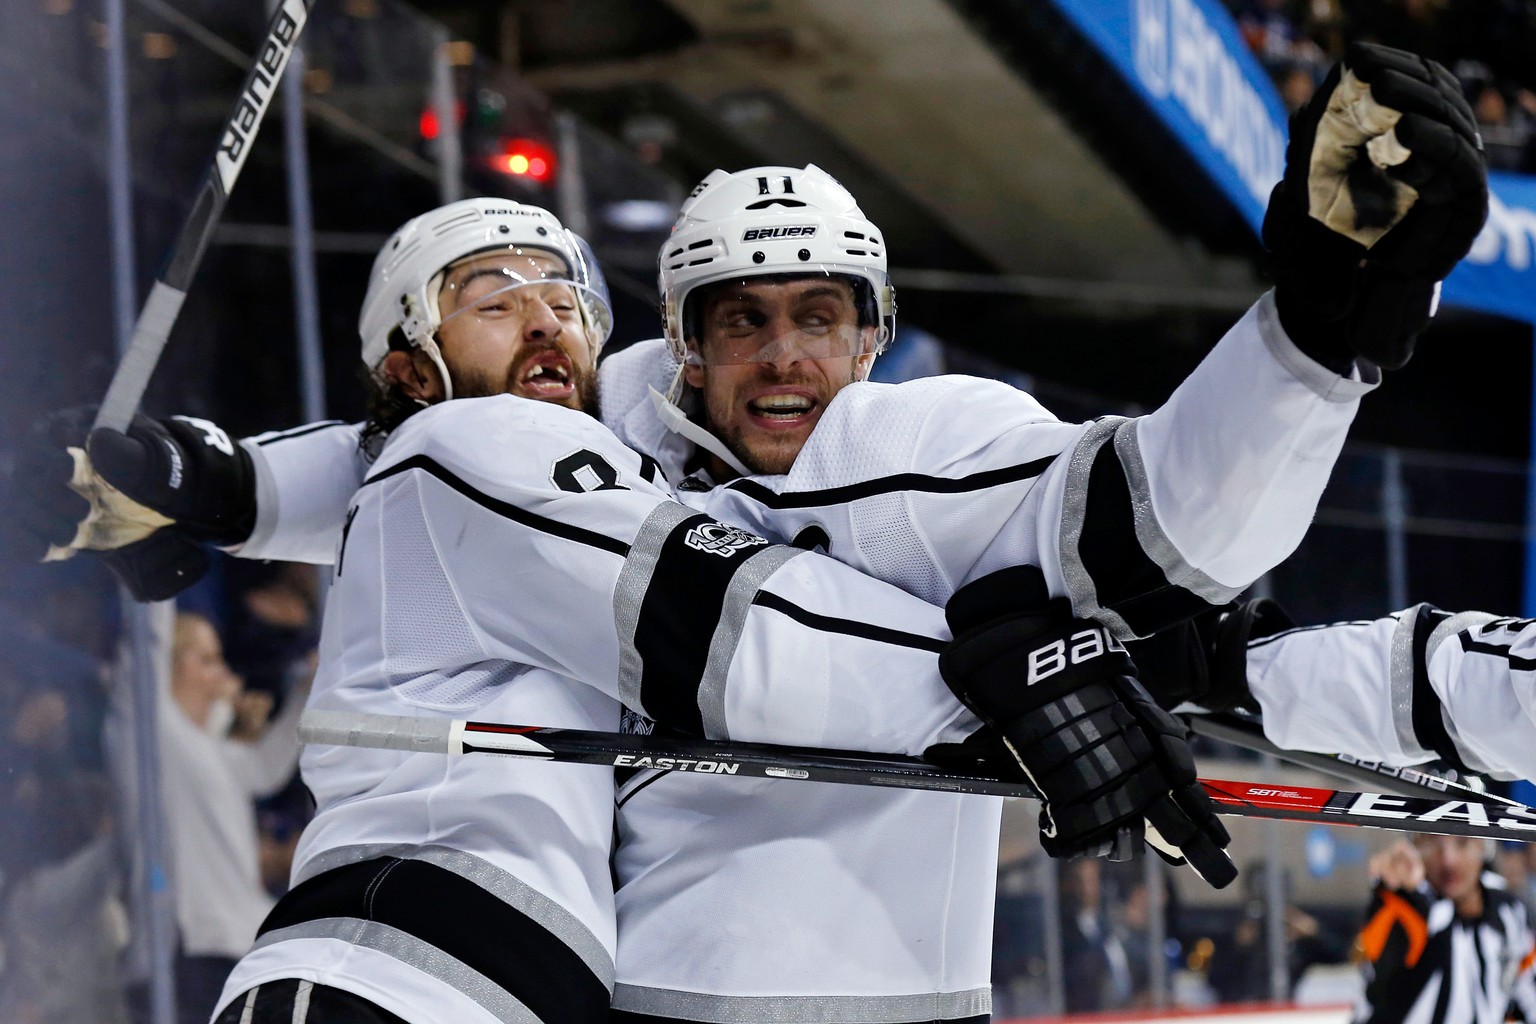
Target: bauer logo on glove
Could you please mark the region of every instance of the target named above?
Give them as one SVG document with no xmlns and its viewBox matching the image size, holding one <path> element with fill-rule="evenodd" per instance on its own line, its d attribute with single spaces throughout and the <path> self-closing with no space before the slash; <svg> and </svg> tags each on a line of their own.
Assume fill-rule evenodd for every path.
<svg viewBox="0 0 1536 1024">
<path fill-rule="evenodd" d="M 1102 627 L 1096 624 L 1031 651 L 1028 659 L 1026 683 L 1032 685 L 1055 675 L 1070 666 L 1084 663 L 1112 651 L 1124 651 L 1124 647 Z"/>
</svg>

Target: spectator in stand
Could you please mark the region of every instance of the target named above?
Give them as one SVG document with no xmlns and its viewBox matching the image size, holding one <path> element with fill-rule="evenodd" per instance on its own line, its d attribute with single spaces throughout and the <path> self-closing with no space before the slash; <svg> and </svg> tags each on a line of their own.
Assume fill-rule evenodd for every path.
<svg viewBox="0 0 1536 1024">
<path fill-rule="evenodd" d="M 1503 889 L 1503 880 L 1484 866 L 1493 849 L 1490 841 L 1470 837 L 1416 835 L 1412 843 L 1401 841 L 1371 857 L 1370 870 L 1376 881 L 1369 918 L 1357 941 L 1366 959 L 1367 987 L 1353 1019 L 1359 1024 L 1395 1024 L 1407 1020 L 1429 1024 L 1500 1024 L 1512 1013 L 1527 1021 L 1536 1020 L 1536 982 L 1532 982 L 1536 952 L 1524 904 Z"/>
<path fill-rule="evenodd" d="M 1208 966 L 1208 983 L 1223 1003 L 1267 1002 L 1271 997 L 1269 974 L 1270 955 L 1264 896 L 1266 865 L 1256 861 L 1245 867 L 1242 873 L 1247 899 L 1242 916 L 1229 939 L 1216 945 Z M 1292 902 L 1289 872 L 1282 874 L 1284 935 L 1289 993 L 1303 974 L 1312 964 L 1344 962 L 1349 956 L 1348 940 L 1332 933 L 1314 917 Z"/>
<path fill-rule="evenodd" d="M 1473 81 L 1468 92 L 1484 143 L 1489 169 L 1517 172 L 1527 170 L 1532 140 L 1532 125 L 1530 117 L 1520 105 L 1513 103 L 1502 86 L 1491 80 Z"/>
<path fill-rule="evenodd" d="M 279 790 L 292 778 L 298 758 L 297 720 L 304 703 L 303 692 L 288 693 L 281 713 L 252 743 L 231 737 L 230 731 L 240 717 L 242 683 L 224 661 L 219 637 L 208 619 L 193 613 L 178 614 L 173 635 L 170 693 L 160 709 L 160 740 L 164 801 L 180 943 L 176 968 L 178 1015 L 183 1024 L 206 1024 L 229 970 L 249 948 L 273 901 L 264 887 L 258 862 L 259 840 L 253 799 Z"/>
<path fill-rule="evenodd" d="M 1060 902 L 1065 998 L 1065 1007 L 1068 1013 L 1088 1012 L 1119 1008 L 1128 1004 L 1132 994 L 1132 979 L 1127 955 L 1107 913 L 1102 891 L 1103 860 L 1094 858 L 1065 862 L 1059 868 Z"/>
</svg>

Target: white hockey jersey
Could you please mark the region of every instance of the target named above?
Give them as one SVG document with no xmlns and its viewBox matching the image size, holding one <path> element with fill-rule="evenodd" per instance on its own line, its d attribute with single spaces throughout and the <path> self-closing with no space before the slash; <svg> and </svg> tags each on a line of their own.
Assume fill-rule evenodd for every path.
<svg viewBox="0 0 1536 1024">
<path fill-rule="evenodd" d="M 1246 315 L 1161 410 L 1141 419 L 1063 425 L 1021 392 L 995 382 L 956 377 L 846 388 L 829 406 L 789 475 L 716 487 L 696 478 L 681 480 L 680 498 L 776 538 L 826 546 L 834 557 L 939 603 L 967 580 L 1019 561 L 1043 565 L 1054 590 L 1125 635 L 1146 632 L 1207 602 L 1224 601 L 1291 552 L 1305 530 L 1366 382 L 1332 375 L 1303 356 L 1282 333 L 1269 296 Z M 961 1018 L 986 1013 L 999 803 L 990 799 L 642 775 L 627 779 L 620 792 L 618 1009 L 703 1020 L 906 1021 Z M 679 480 L 690 447 L 655 420 L 645 385 L 664 389 L 675 369 L 658 340 L 618 353 L 602 365 L 605 421 Z M 315 511 L 314 493 L 260 510 L 257 531 L 270 558 L 273 538 L 325 532 L 268 521 Z M 293 461 L 304 439 L 287 438 L 260 449 L 272 463 Z M 268 480 L 293 477 L 277 467 Z"/>
<path fill-rule="evenodd" d="M 346 512 L 336 548 L 312 708 L 398 715 L 452 716 L 611 731 L 619 728 L 621 702 L 665 725 L 720 738 L 919 753 L 932 743 L 959 740 L 979 726 L 938 677 L 936 655 L 948 637 L 940 610 L 822 556 L 770 543 L 676 504 L 649 464 L 583 413 L 504 396 L 445 403 L 419 413 L 395 432 Z M 411 1021 L 605 1020 L 614 976 L 614 916 L 609 857 L 613 830 L 613 772 L 602 768 L 311 746 L 301 766 L 318 808 L 295 854 L 294 884 L 226 985 L 225 1000 L 263 982 L 299 977 L 354 992 Z"/>
<path fill-rule="evenodd" d="M 1536 778 L 1536 621 L 1499 617 L 1476 611 L 1447 614 L 1424 604 L 1382 618 L 1295 629 L 1250 643 L 1246 678 L 1262 709 L 1266 737 L 1287 749 L 1363 755 L 1397 768 L 1439 758 L 1500 778 Z"/>
</svg>

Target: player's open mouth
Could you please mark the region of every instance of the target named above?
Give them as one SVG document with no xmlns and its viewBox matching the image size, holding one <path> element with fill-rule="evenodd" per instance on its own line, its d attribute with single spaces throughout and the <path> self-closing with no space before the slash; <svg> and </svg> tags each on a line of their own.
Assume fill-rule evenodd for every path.
<svg viewBox="0 0 1536 1024">
<path fill-rule="evenodd" d="M 542 399 L 568 397 L 573 391 L 572 368 L 569 358 L 561 351 L 546 351 L 534 356 L 523 365 L 516 389 L 520 395 Z"/>
<path fill-rule="evenodd" d="M 814 413 L 817 403 L 812 396 L 801 393 L 775 393 L 758 396 L 747 403 L 747 411 L 756 421 L 779 425 L 799 425 Z"/>
</svg>

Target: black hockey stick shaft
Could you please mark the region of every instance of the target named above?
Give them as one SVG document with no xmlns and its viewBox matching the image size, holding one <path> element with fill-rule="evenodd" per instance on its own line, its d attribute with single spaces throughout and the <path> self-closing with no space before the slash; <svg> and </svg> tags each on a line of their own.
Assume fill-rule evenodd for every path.
<svg viewBox="0 0 1536 1024">
<path fill-rule="evenodd" d="M 1341 755 L 1288 750 L 1280 747 L 1265 737 L 1260 721 L 1235 715 L 1211 713 L 1183 716 L 1193 731 L 1200 735 L 1219 740 L 1253 751 L 1271 754 L 1286 761 L 1390 794 L 1414 797 L 1458 797 L 1514 807 L 1529 808 L 1520 802 L 1476 789 L 1468 785 L 1411 767 L 1395 768 L 1376 761 Z"/>
<path fill-rule="evenodd" d="M 215 229 L 298 40 L 304 28 L 314 0 L 280 0 L 208 166 L 191 209 L 168 256 L 166 268 L 154 284 L 134 327 L 128 347 L 120 360 L 93 425 L 125 431 L 137 409 Z"/>
<path fill-rule="evenodd" d="M 822 782 L 1039 799 L 1027 785 L 937 767 L 909 756 L 666 736 L 625 734 L 520 725 L 310 709 L 299 724 L 303 742 L 450 755 L 493 754 L 551 761 L 741 777 Z M 1201 780 L 1222 814 L 1524 841 L 1536 839 L 1536 811 L 1475 800 L 1417 797 L 1216 780 Z"/>
</svg>

